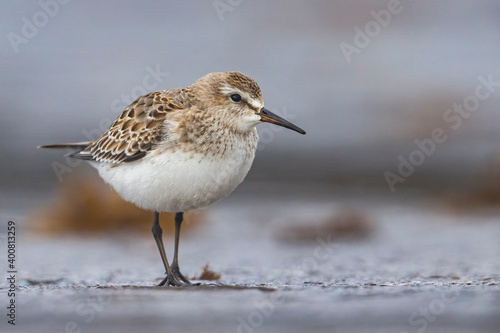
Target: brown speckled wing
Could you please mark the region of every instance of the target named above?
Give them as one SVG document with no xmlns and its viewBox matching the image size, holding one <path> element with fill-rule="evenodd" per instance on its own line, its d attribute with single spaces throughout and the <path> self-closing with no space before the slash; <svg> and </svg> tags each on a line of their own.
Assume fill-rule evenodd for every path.
<svg viewBox="0 0 500 333">
<path fill-rule="evenodd" d="M 175 89 L 155 92 L 139 97 L 123 111 L 121 115 L 99 139 L 81 151 L 73 154 L 73 157 L 90 160 L 113 163 L 128 162 L 134 161 L 144 157 L 149 150 L 153 149 L 154 145 L 162 140 L 164 121 L 169 113 L 184 108 L 184 103 L 185 89 L 179 90 Z"/>
</svg>

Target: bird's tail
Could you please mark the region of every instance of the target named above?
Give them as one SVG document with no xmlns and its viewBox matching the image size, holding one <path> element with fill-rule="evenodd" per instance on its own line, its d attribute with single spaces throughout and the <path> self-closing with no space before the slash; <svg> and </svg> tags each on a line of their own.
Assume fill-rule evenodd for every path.
<svg viewBox="0 0 500 333">
<path fill-rule="evenodd" d="M 65 155 L 66 156 L 79 159 L 88 160 L 94 160 L 91 154 L 87 152 L 83 153 L 86 148 L 94 142 L 92 141 L 87 142 L 69 143 L 62 144 L 58 144 L 46 145 L 37 146 L 37 148 L 48 149 L 60 149 L 71 150 L 73 151 Z"/>
<path fill-rule="evenodd" d="M 92 141 L 88 141 L 88 142 L 68 143 L 63 144 L 59 144 L 45 145 L 37 146 L 37 148 L 42 149 L 69 149 L 77 151 L 80 151 L 84 149 L 88 146 L 94 142 Z"/>
</svg>

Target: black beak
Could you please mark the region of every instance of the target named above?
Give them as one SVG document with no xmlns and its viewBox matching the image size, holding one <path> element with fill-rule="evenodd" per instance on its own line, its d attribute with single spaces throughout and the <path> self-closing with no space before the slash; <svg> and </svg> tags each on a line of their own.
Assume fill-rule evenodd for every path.
<svg viewBox="0 0 500 333">
<path fill-rule="evenodd" d="M 304 135 L 306 132 L 297 126 L 277 115 L 267 109 L 263 107 L 257 115 L 261 116 L 261 121 L 263 122 L 267 122 L 280 126 L 290 129 Z"/>
</svg>

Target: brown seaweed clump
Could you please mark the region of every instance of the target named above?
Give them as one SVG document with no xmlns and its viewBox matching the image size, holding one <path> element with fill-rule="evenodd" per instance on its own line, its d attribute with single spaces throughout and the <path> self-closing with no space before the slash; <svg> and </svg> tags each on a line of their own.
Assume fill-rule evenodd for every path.
<svg viewBox="0 0 500 333">
<path fill-rule="evenodd" d="M 221 274 L 211 270 L 209 267 L 209 264 L 207 264 L 202 268 L 202 272 L 199 277 L 195 275 L 192 279 L 195 280 L 200 280 L 213 281 L 218 280 L 221 278 Z"/>
<path fill-rule="evenodd" d="M 492 213 L 497 214 L 498 209 L 500 209 L 500 157 L 489 164 L 487 169 L 475 177 L 469 185 L 449 191 L 445 197 L 444 206 L 448 211 L 459 214 L 466 213 Z"/>
</svg>

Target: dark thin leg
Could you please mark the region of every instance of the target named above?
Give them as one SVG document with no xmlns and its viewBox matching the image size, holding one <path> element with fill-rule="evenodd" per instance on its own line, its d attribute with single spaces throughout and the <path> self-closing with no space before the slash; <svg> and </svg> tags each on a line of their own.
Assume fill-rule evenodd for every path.
<svg viewBox="0 0 500 333">
<path fill-rule="evenodd" d="M 174 257 L 171 268 L 173 276 L 181 280 L 185 283 L 189 285 L 191 284 L 189 280 L 180 272 L 178 262 L 178 250 L 179 244 L 180 230 L 183 219 L 183 212 L 177 212 L 175 216 L 175 240 Z"/>
<path fill-rule="evenodd" d="M 177 277 L 173 275 L 172 271 L 170 267 L 166 256 L 162 239 L 162 230 L 159 223 L 159 213 L 155 211 L 154 214 L 154 221 L 153 225 L 152 230 L 153 235 L 158 247 L 166 272 L 166 276 L 163 280 L 159 285 L 162 286 L 166 284 L 169 285 L 180 286 L 181 284 Z"/>
</svg>

